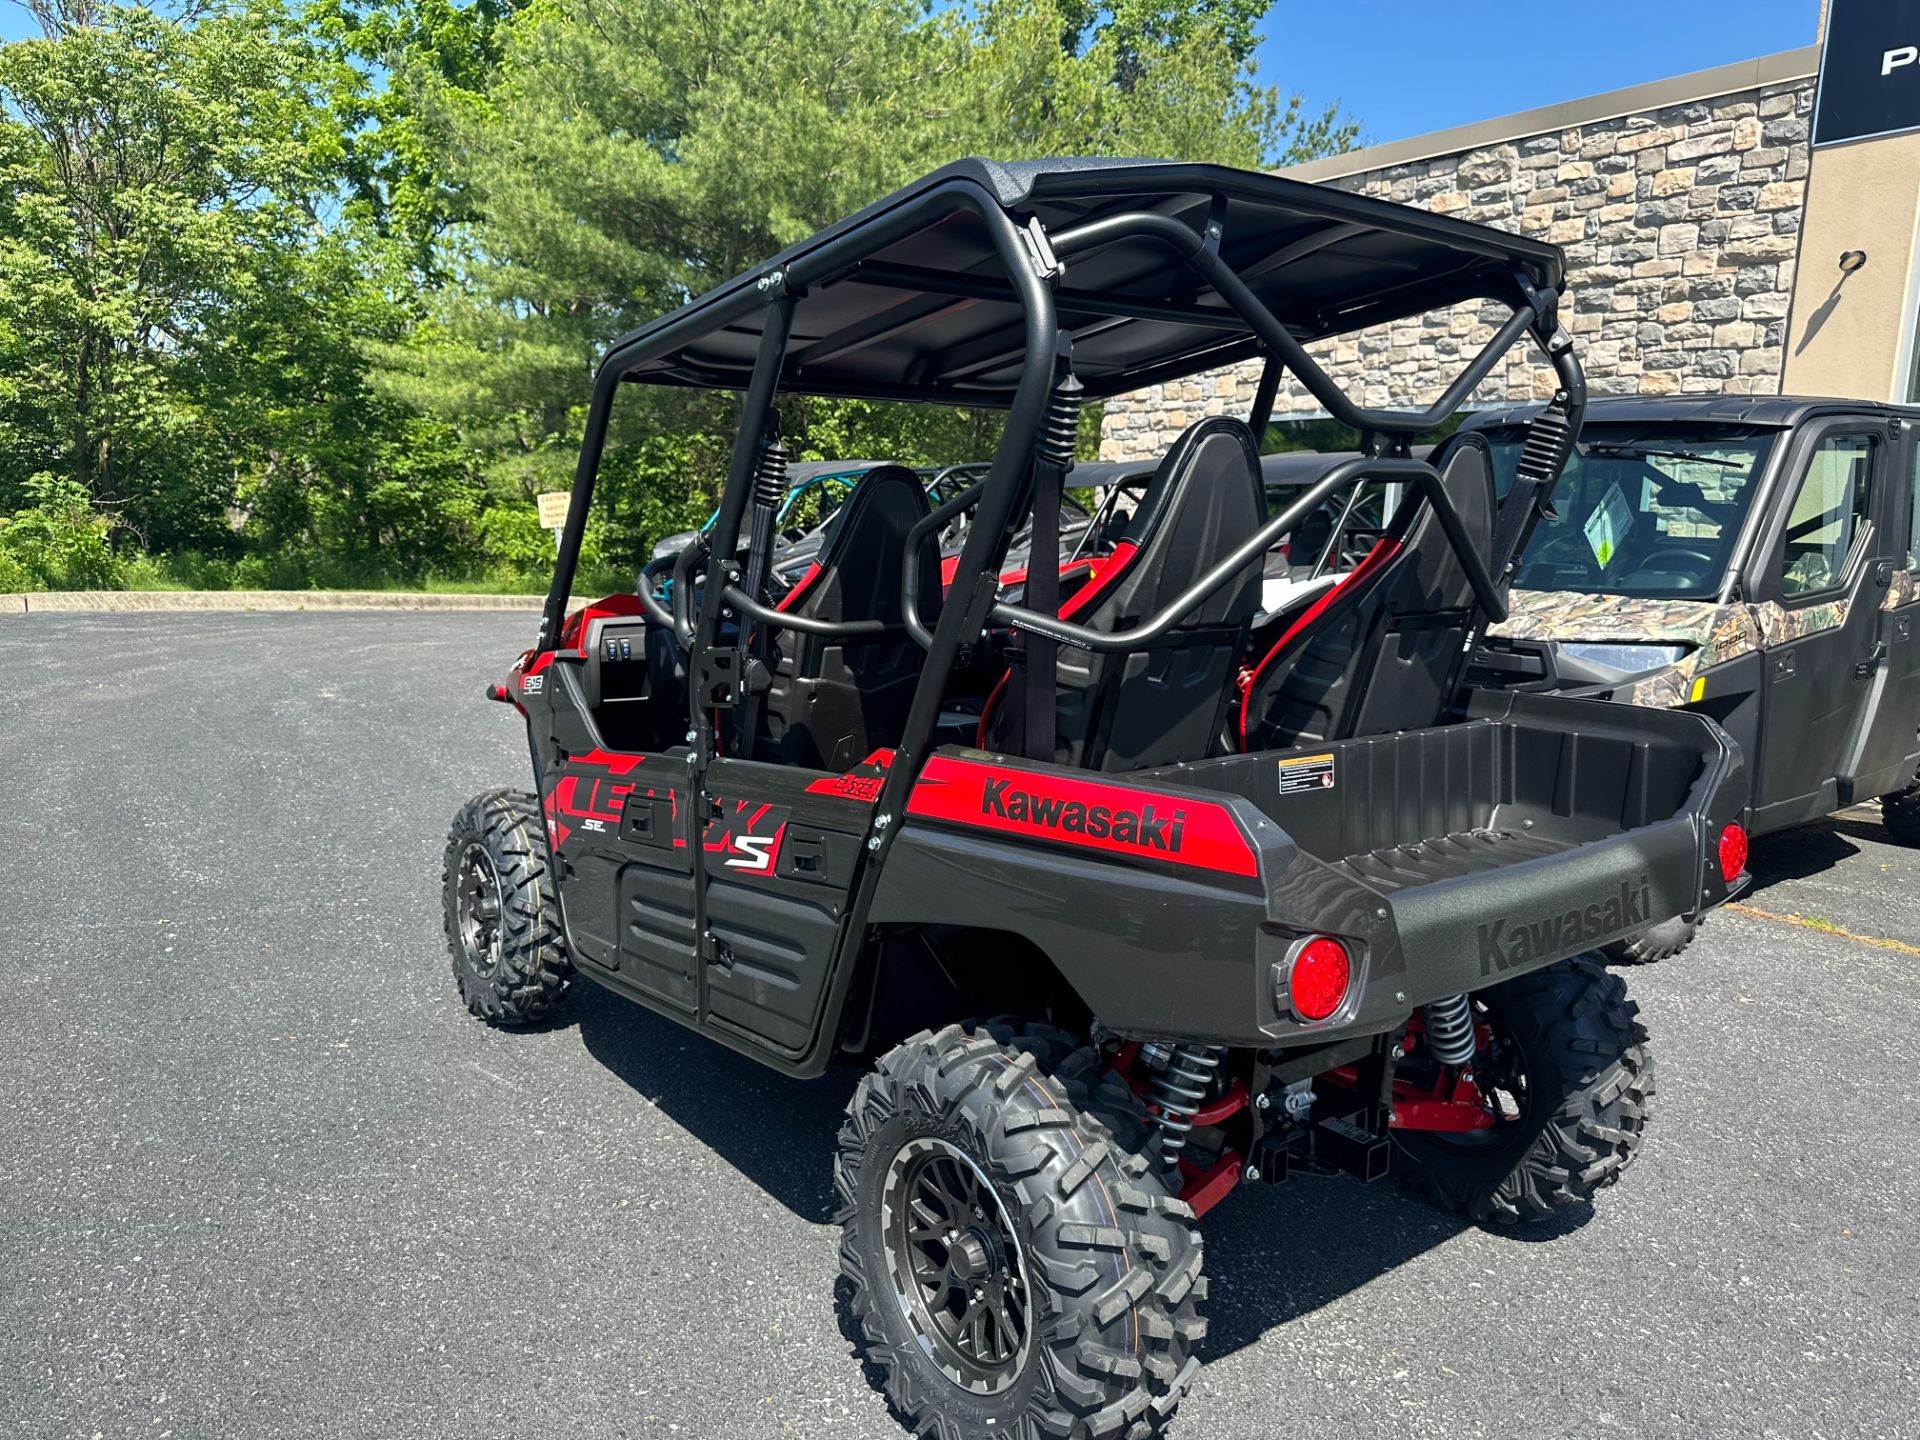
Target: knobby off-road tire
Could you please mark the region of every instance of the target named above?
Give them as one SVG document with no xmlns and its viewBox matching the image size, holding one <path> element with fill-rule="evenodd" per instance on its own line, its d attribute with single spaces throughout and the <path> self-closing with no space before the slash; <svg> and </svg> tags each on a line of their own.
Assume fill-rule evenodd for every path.
<svg viewBox="0 0 1920 1440">
<path fill-rule="evenodd" d="M 1920 846 L 1920 779 L 1915 779 L 1901 790 L 1881 797 L 1883 822 L 1890 835 L 1900 843 L 1911 846 Z"/>
<path fill-rule="evenodd" d="M 1649 964 L 1677 956 L 1691 944 L 1698 933 L 1701 921 L 1697 918 L 1675 917 L 1621 941 L 1617 941 L 1602 948 L 1601 953 L 1609 965 L 1634 965 Z"/>
<path fill-rule="evenodd" d="M 543 1020 L 568 991 L 573 972 L 561 933 L 549 855 L 537 798 L 523 792 L 501 789 L 481 793 L 460 810 L 450 829 L 443 865 L 444 918 L 456 983 L 469 1012 L 491 1024 L 516 1025 Z"/>
<path fill-rule="evenodd" d="M 841 1134 L 833 1172 L 844 1230 L 840 1262 L 852 1288 L 851 1306 L 891 1400 L 916 1434 L 947 1440 L 1093 1440 L 1145 1440 L 1160 1435 L 1198 1367 L 1191 1351 L 1206 1329 L 1195 1304 L 1205 1296 L 1201 1244 L 1188 1206 L 1167 1192 L 1145 1158 L 1145 1123 L 1140 1104 L 1122 1082 L 1102 1075 L 1097 1054 L 1051 1028 L 987 1021 L 920 1034 L 882 1058 L 854 1092 Z M 972 1260 L 999 1226 L 1017 1243 L 995 1251 L 1025 1282 L 1004 1291 L 1025 1301 L 1001 1364 L 974 1374 L 937 1333 L 936 1311 L 901 1258 L 976 1275 Z M 963 1156 L 981 1193 L 971 1231 L 954 1242 L 909 1240 L 902 1216 L 921 1226 L 929 1212 L 908 1205 L 915 1165 L 945 1167 L 948 1176 L 968 1174 Z"/>
<path fill-rule="evenodd" d="M 1591 956 L 1578 956 L 1474 995 L 1478 1017 L 1488 1023 L 1508 1081 L 1525 1086 L 1518 1117 L 1491 1130 L 1460 1137 L 1413 1131 L 1392 1131 L 1395 1173 L 1418 1192 L 1478 1222 L 1510 1224 L 1545 1220 L 1616 1182 L 1639 1149 L 1654 1089 L 1652 1055 L 1623 983 Z M 1484 1050 L 1475 1072 L 1484 1085 L 1502 1083 Z"/>
</svg>

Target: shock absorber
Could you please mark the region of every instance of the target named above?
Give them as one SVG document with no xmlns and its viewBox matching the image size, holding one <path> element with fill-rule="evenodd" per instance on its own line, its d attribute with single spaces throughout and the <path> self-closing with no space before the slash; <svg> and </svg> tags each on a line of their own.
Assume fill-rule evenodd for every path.
<svg viewBox="0 0 1920 1440">
<path fill-rule="evenodd" d="M 1516 468 L 1519 478 L 1549 487 L 1558 480 L 1573 451 L 1577 438 L 1566 398 L 1562 393 L 1529 424 L 1521 457 Z"/>
<path fill-rule="evenodd" d="M 755 504 L 770 507 L 777 511 L 786 493 L 789 450 L 781 439 L 774 438 L 762 447 L 755 474 L 753 497 Z"/>
<path fill-rule="evenodd" d="M 786 494 L 789 451 L 776 432 L 763 438 L 752 484 L 748 557 L 743 588 L 756 599 L 762 599 L 770 560 L 776 517 Z"/>
<path fill-rule="evenodd" d="M 1152 1117 L 1161 1132 L 1162 1163 L 1169 1169 L 1176 1168 L 1193 1126 L 1193 1117 L 1204 1102 L 1223 1059 L 1222 1047 L 1191 1045 L 1170 1046 L 1166 1066 L 1150 1073 L 1147 1098 L 1157 1108 Z"/>
<path fill-rule="evenodd" d="M 1426 1041 L 1429 1051 L 1440 1064 L 1456 1068 L 1464 1067 L 1473 1061 L 1476 1049 L 1474 1020 L 1470 1001 L 1465 994 L 1459 994 L 1430 1003 L 1425 1007 Z"/>
</svg>

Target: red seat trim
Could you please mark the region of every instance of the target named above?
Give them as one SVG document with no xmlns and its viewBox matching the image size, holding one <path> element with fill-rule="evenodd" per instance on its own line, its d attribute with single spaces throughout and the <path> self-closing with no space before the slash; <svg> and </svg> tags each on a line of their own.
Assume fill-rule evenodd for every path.
<svg viewBox="0 0 1920 1440">
<path fill-rule="evenodd" d="M 787 612 L 800 603 L 807 593 L 818 581 L 823 572 L 823 566 L 816 561 L 809 568 L 775 606 L 776 612 Z"/>
<path fill-rule="evenodd" d="M 1282 634 L 1249 675 L 1243 688 L 1238 724 L 1239 743 L 1244 751 L 1247 741 L 1251 701 L 1265 672 L 1300 635 L 1319 620 L 1336 601 L 1369 585 L 1402 548 L 1401 540 L 1389 536 L 1380 538 L 1357 566 L 1316 599 Z"/>
<path fill-rule="evenodd" d="M 1083 613 L 1104 593 L 1113 587 L 1139 554 L 1139 545 L 1123 540 L 1100 562 L 1094 576 L 1061 607 L 1058 618 L 1071 620 Z M 993 713 L 1003 697 L 1010 675 L 1010 670 L 1001 676 L 984 704 L 976 734 L 976 746 L 985 749 L 987 730 Z"/>
</svg>

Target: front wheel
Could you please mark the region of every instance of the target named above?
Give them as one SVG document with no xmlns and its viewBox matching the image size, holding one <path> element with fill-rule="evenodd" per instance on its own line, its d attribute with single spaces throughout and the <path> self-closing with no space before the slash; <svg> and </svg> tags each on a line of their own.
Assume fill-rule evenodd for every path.
<svg viewBox="0 0 1920 1440">
<path fill-rule="evenodd" d="M 1651 1051 L 1624 984 L 1591 956 L 1577 956 L 1472 996 L 1478 1043 L 1472 1078 L 1495 1120 L 1487 1127 L 1457 1132 L 1393 1130 L 1394 1172 L 1417 1191 L 1477 1222 L 1510 1224 L 1545 1220 L 1616 1182 L 1638 1152 L 1654 1090 Z M 1420 1063 L 1416 1050 L 1402 1073 L 1418 1074 Z"/>
<path fill-rule="evenodd" d="M 543 1020 L 567 993 L 573 973 L 562 936 L 546 837 L 535 796 L 505 789 L 483 792 L 461 809 L 450 828 L 443 865 L 444 920 L 457 987 L 470 1013 L 492 1024 L 515 1025 Z"/>
<path fill-rule="evenodd" d="M 843 1227 L 842 1268 L 852 1287 L 851 1305 L 893 1401 L 917 1433 L 949 1440 L 1158 1436 L 1198 1367 L 1191 1350 L 1205 1329 L 1194 1308 L 1204 1293 L 1201 1243 L 1189 1207 L 1167 1193 L 1134 1142 L 1142 1132 L 1131 1091 L 1099 1082 L 1097 1069 L 1055 1031 L 994 1023 L 921 1034 L 886 1055 L 856 1089 L 841 1133 L 834 1171 Z"/>
</svg>

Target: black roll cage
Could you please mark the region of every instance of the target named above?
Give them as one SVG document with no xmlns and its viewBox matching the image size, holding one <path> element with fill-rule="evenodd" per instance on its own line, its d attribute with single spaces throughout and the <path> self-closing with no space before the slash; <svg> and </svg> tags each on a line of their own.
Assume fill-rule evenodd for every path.
<svg viewBox="0 0 1920 1440">
<path fill-rule="evenodd" d="M 785 376 L 795 305 L 810 289 L 847 279 L 953 297 L 1011 299 L 1021 307 L 1020 375 L 987 477 L 922 521 L 907 549 L 906 628 L 928 657 L 874 813 L 872 851 L 883 851 L 926 755 L 949 677 L 960 654 L 992 619 L 1057 642 L 1107 654 L 1141 648 L 1162 636 L 1326 497 L 1365 480 L 1410 481 L 1426 496 L 1490 619 L 1505 616 L 1505 601 L 1484 557 L 1472 549 L 1434 466 L 1407 456 L 1408 442 L 1447 421 L 1517 342 L 1531 334 L 1557 374 L 1559 406 L 1577 435 L 1586 400 L 1585 378 L 1558 316 L 1559 295 L 1514 264 L 1508 293 L 1448 293 L 1435 305 L 1476 298 L 1508 304 L 1510 316 L 1437 401 L 1421 412 L 1356 405 L 1222 256 L 1227 195 L 1215 193 L 1204 231 L 1152 210 L 1134 209 L 1047 231 L 1036 217 L 1021 225 L 986 185 L 958 175 L 879 208 L 758 276 L 665 317 L 610 351 L 598 373 L 538 644 L 547 649 L 561 632 L 618 386 L 634 369 L 669 356 L 685 343 L 761 313 L 762 324 L 719 511 L 706 545 L 690 545 L 676 560 L 672 615 L 646 594 L 647 613 L 670 624 L 688 650 L 691 742 L 697 774 L 716 756 L 715 710 L 745 696 L 741 677 L 748 636 L 716 655 L 721 620 L 737 613 L 757 625 L 846 640 L 870 640 L 890 632 L 881 621 L 828 622 L 772 608 L 742 588 L 739 537 L 774 398 Z M 1032 498 L 1036 454 L 1057 377 L 1070 372 L 1074 336 L 1059 323 L 1061 313 L 1202 323 L 1251 331 L 1251 338 L 1131 375 L 1138 386 L 1261 354 L 1268 356 L 1249 419 L 1263 434 L 1282 375 L 1290 370 L 1334 418 L 1368 436 L 1367 455 L 1338 465 L 1145 623 L 1121 633 L 1098 633 L 998 598 L 998 569 L 1015 517 Z M 1229 312 L 1067 291 L 1058 285 L 1063 260 L 1142 237 L 1159 243 L 1227 303 Z M 1005 279 L 876 263 L 872 257 L 932 223 L 966 211 L 983 226 Z M 946 602 L 930 631 L 914 606 L 919 543 L 926 529 L 977 506 Z M 877 383 L 860 386 L 861 396 L 990 404 L 961 392 Z M 851 393 L 802 378 L 791 389 L 810 394 Z M 1359 227 L 1344 221 L 1329 227 L 1317 250 Z M 696 612 L 694 567 L 706 565 Z M 714 384 L 735 387 L 737 376 L 715 372 Z M 1517 485 L 1509 503 L 1534 503 Z"/>
</svg>

